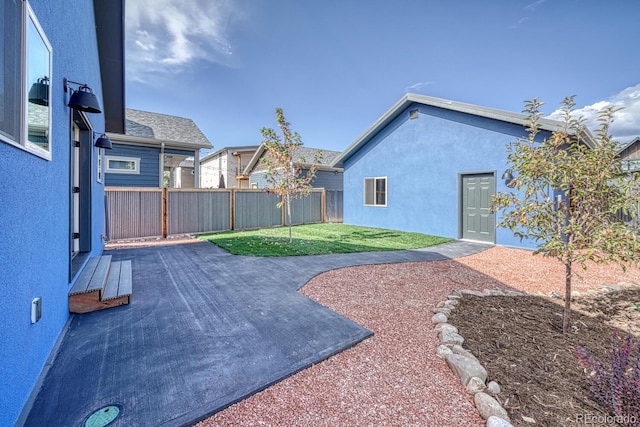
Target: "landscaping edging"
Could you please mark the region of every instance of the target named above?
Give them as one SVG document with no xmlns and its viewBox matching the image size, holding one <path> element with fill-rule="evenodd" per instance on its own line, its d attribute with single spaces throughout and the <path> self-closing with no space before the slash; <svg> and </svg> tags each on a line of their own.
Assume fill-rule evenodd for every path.
<svg viewBox="0 0 640 427">
<path fill-rule="evenodd" d="M 501 391 L 499 384 L 494 381 L 487 382 L 487 371 L 473 354 L 462 347 L 464 339 L 458 332 L 456 327 L 448 323 L 448 318 L 455 309 L 459 302 L 458 300 L 465 295 L 470 295 L 482 297 L 489 296 L 510 296 L 514 297 L 529 295 L 525 292 L 513 291 L 503 291 L 497 288 L 478 291 L 465 289 L 454 292 L 448 296 L 447 300 L 439 302 L 433 310 L 434 314 L 432 321 L 435 325 L 434 330 L 439 334 L 440 344 L 437 350 L 437 355 L 445 360 L 453 372 L 458 377 L 468 393 L 473 395 L 476 408 L 483 419 L 487 420 L 486 427 L 513 427 L 507 412 L 496 398 Z"/>
</svg>

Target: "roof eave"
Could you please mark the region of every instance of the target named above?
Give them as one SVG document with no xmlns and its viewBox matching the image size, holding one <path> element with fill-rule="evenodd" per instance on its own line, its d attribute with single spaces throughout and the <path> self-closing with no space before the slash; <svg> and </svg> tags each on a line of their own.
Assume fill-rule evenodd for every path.
<svg viewBox="0 0 640 427">
<path fill-rule="evenodd" d="M 255 167 L 261 157 L 266 150 L 266 146 L 262 143 L 256 150 L 254 154 L 247 165 L 243 171 L 244 176 L 245 175 L 249 175 L 251 172 Z"/>
<path fill-rule="evenodd" d="M 105 120 L 105 130 L 109 132 L 124 133 L 125 129 L 125 63 L 124 54 L 125 50 L 124 25 L 124 0 L 93 0 L 94 10 L 102 88 L 102 97 Z"/>
<path fill-rule="evenodd" d="M 407 93 L 398 101 L 356 140 L 346 148 L 344 152 L 333 161 L 331 165 L 335 167 L 344 167 L 344 162 L 365 145 L 381 130 L 394 120 L 410 105 L 414 103 L 455 111 L 525 126 L 528 124 L 528 117 L 524 114 L 505 111 L 476 105 L 421 95 Z M 564 130 L 564 123 L 555 120 L 543 118 L 539 120 L 540 129 L 553 132 Z M 589 131 L 585 129 L 580 136 L 588 147 L 592 148 L 596 145 Z"/>
<path fill-rule="evenodd" d="M 132 145 L 158 147 L 164 144 L 166 147 L 182 149 L 189 149 L 193 150 L 211 148 L 211 144 L 190 143 L 186 143 L 178 141 L 157 139 L 153 138 L 138 137 L 116 133 L 107 132 L 107 136 L 115 143 L 122 143 Z"/>
</svg>

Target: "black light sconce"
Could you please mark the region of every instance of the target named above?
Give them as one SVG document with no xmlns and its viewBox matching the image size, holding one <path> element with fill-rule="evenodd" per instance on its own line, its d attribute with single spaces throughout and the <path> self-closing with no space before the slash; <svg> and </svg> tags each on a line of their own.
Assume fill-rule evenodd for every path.
<svg viewBox="0 0 640 427">
<path fill-rule="evenodd" d="M 95 142 L 94 147 L 106 149 L 112 149 L 112 141 L 107 137 L 105 133 L 103 133 L 103 134 L 99 136 Z M 97 133 L 94 133 L 94 138 L 96 134 Z"/>
<path fill-rule="evenodd" d="M 512 169 L 508 168 L 503 174 L 501 179 L 508 181 L 512 181 L 514 178 L 514 177 L 512 173 Z"/>
<path fill-rule="evenodd" d="M 28 98 L 31 103 L 43 106 L 49 106 L 49 90 L 50 86 L 49 82 L 49 78 L 46 76 L 41 78 L 38 78 L 37 82 L 32 85 L 29 91 Z"/>
<path fill-rule="evenodd" d="M 512 170 L 513 169 L 509 168 L 503 174 L 501 179 L 505 180 L 505 184 L 506 186 L 512 188 L 515 184 L 515 180 L 514 182 L 515 177 L 513 175 Z"/>
<path fill-rule="evenodd" d="M 96 96 L 88 85 L 68 80 L 64 77 L 64 89 L 66 94 L 69 90 L 71 94 L 68 104 L 69 107 L 77 110 L 92 113 L 101 113 L 101 108 Z M 77 85 L 78 89 L 71 88 L 70 84 Z"/>
</svg>

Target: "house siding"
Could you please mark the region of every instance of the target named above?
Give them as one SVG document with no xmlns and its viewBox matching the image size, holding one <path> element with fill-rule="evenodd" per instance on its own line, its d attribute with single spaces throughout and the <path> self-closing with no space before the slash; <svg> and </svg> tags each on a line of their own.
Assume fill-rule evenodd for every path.
<svg viewBox="0 0 640 427">
<path fill-rule="evenodd" d="M 337 190 L 339 191 L 343 189 L 343 174 L 340 172 L 337 173 L 332 171 L 317 171 L 314 179 L 311 183 L 313 188 L 323 188 L 327 190 Z M 270 187 L 265 176 L 267 170 L 262 170 L 251 173 L 249 181 L 251 189 L 254 184 L 260 189 L 265 189 Z M 301 172 L 303 175 L 307 173 L 308 169 L 303 169 Z"/>
<path fill-rule="evenodd" d="M 343 172 L 323 171 L 317 171 L 314 179 L 312 182 L 312 186 L 315 188 L 323 188 L 327 190 L 336 190 L 341 191 L 343 188 Z"/>
<path fill-rule="evenodd" d="M 160 148 L 126 145 L 114 143 L 112 149 L 105 152 L 105 156 L 119 156 L 136 158 L 140 159 L 139 168 L 140 166 L 140 174 L 135 174 L 105 173 L 105 182 L 106 186 L 126 187 L 160 187 Z M 105 171 L 108 162 L 105 158 Z"/>
<path fill-rule="evenodd" d="M 238 169 L 238 157 L 232 154 L 237 151 L 235 147 L 231 147 L 201 162 L 200 170 L 201 172 L 201 182 L 203 188 L 219 188 L 219 178 L 221 173 L 224 177 L 225 183 L 225 188 L 249 188 L 248 180 L 240 180 L 240 186 L 238 186 L 238 181 L 237 176 L 241 175 L 251 159 L 254 153 L 252 152 L 240 152 L 240 166 Z"/>
<path fill-rule="evenodd" d="M 201 170 L 201 188 L 219 188 L 219 177 L 221 172 L 224 177 L 226 186 L 228 187 L 227 172 L 227 168 L 228 156 L 226 151 L 217 155 L 209 158 L 205 161 L 201 162 L 200 166 Z"/>
<path fill-rule="evenodd" d="M 508 191 L 505 182 L 499 178 L 507 167 L 506 145 L 526 133 L 522 126 L 421 104 L 413 104 L 408 107 L 394 120 L 380 131 L 365 145 L 345 161 L 344 180 L 344 223 L 418 232 L 453 238 L 460 238 L 460 182 L 462 174 L 477 172 L 492 172 L 496 175 L 496 191 Z M 387 207 L 364 206 L 363 181 L 371 177 L 387 177 Z M 509 246 L 533 247 L 533 242 L 520 242 L 510 231 L 500 228 L 496 232 L 496 243 Z M 409 119 L 409 110 L 419 109 L 418 119 Z"/>
<path fill-rule="evenodd" d="M 48 161 L 0 141 L 0 175 L 2 179 L 0 190 L 0 229 L 0 323 L 2 327 L 0 340 L 0 425 L 7 426 L 14 425 L 68 320 L 68 292 L 74 282 L 69 283 L 69 217 L 70 193 L 69 178 L 70 138 L 68 98 L 63 89 L 63 78 L 85 83 L 91 87 L 99 100 L 103 99 L 92 1 L 75 2 L 72 8 L 60 1 L 46 0 L 29 0 L 30 4 L 52 47 L 52 89 L 50 103 L 52 110 L 52 160 Z M 96 159 L 98 150 L 92 147 L 91 170 L 91 255 L 98 255 L 103 249 L 102 236 L 104 220 L 104 186 L 97 182 Z M 34 325 L 30 321 L 31 300 L 36 297 L 42 297 L 42 319 Z M 86 114 L 96 132 L 104 131 L 104 118 L 102 114 Z M 73 21 L 73 32 L 59 23 Z"/>
<path fill-rule="evenodd" d="M 250 173 L 249 182 L 249 187 L 252 188 L 264 189 L 269 188 L 269 184 L 267 180 L 265 175 L 266 171 L 261 171 L 257 172 Z"/>
</svg>

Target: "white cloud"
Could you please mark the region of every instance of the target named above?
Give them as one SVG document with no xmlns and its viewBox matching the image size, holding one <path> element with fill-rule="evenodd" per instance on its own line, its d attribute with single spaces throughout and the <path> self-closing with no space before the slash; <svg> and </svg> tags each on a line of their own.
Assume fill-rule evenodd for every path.
<svg viewBox="0 0 640 427">
<path fill-rule="evenodd" d="M 126 56 L 128 77 L 133 80 L 146 81 L 149 74 L 173 74 L 180 71 L 194 61 L 199 60 L 223 64 L 229 61 L 232 50 L 228 40 L 228 28 L 239 16 L 239 9 L 236 2 L 221 0 L 127 0 L 126 5 Z"/>
<path fill-rule="evenodd" d="M 640 136 L 640 83 L 634 86 L 626 88 L 608 100 L 599 101 L 590 105 L 574 110 L 575 117 L 582 116 L 585 120 L 585 124 L 590 131 L 595 132 L 598 128 L 600 124 L 597 120 L 600 112 L 606 108 L 611 106 L 622 109 L 614 114 L 614 121 L 609 130 L 609 133 L 619 140 L 623 142 L 637 136 Z M 548 117 L 557 120 L 562 119 L 558 109 Z"/>
<path fill-rule="evenodd" d="M 419 82 L 405 88 L 404 91 L 406 93 L 418 93 L 422 90 L 423 90 L 428 86 L 433 85 L 436 83 L 431 81 L 426 81 L 428 82 Z"/>
<path fill-rule="evenodd" d="M 546 0 L 537 0 L 523 7 L 523 10 L 527 13 L 534 13 L 539 6 L 546 2 Z M 520 18 L 516 23 L 512 24 L 507 27 L 508 29 L 513 30 L 519 28 L 525 21 L 529 20 L 529 16 L 525 16 L 525 17 Z"/>
<path fill-rule="evenodd" d="M 534 2 L 529 4 L 524 7 L 525 9 L 534 10 L 539 6 L 545 2 L 547 0 L 538 0 Z"/>
</svg>

